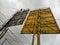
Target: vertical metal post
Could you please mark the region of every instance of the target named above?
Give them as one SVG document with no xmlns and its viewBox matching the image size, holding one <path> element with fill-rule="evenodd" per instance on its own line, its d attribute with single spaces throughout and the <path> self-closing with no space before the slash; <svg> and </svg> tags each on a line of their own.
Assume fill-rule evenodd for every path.
<svg viewBox="0 0 60 45">
<path fill-rule="evenodd" d="M 35 34 L 33 34 L 32 43 L 32 45 L 34 45 L 34 38 Z"/>
<path fill-rule="evenodd" d="M 40 37 L 41 25 L 41 15 L 40 17 L 41 14 L 41 12 L 38 12 L 40 13 L 39 15 L 38 13 L 37 19 L 37 25 L 39 25 L 37 32 L 37 45 L 40 45 Z M 38 24 L 38 22 L 39 22 L 39 23 Z"/>
<path fill-rule="evenodd" d="M 37 23 L 37 15 L 35 15 L 34 24 L 33 35 L 32 41 L 32 45 L 34 45 L 34 37 L 36 33 L 36 31 L 37 27 L 36 29 Z"/>
<path fill-rule="evenodd" d="M 40 45 L 40 32 L 38 32 L 37 37 L 37 45 Z"/>
</svg>

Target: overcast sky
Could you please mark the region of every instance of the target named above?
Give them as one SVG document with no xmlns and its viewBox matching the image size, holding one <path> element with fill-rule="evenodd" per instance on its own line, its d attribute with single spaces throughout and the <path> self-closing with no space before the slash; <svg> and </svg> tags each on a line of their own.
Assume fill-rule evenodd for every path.
<svg viewBox="0 0 60 45">
<path fill-rule="evenodd" d="M 25 8 L 30 8 L 28 9 L 32 10 L 40 8 L 46 8 L 50 7 L 52 11 L 52 12 L 54 15 L 55 19 L 60 19 L 60 1 L 58 0 L 44 0 L 46 1 L 42 0 L 37 0 L 39 1 L 35 0 L 0 0 L 0 12 L 1 12 L 7 16 L 9 17 L 16 12 L 16 11 L 21 9 L 22 8 L 27 9 Z M 60 21 L 58 20 L 56 20 L 59 26 L 60 28 Z M 9 14 L 7 14 L 8 11 Z"/>
</svg>

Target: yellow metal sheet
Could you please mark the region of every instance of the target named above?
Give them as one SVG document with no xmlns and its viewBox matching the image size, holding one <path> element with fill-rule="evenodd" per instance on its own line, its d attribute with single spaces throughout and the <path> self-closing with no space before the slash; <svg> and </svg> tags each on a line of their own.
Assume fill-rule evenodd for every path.
<svg viewBox="0 0 60 45">
<path fill-rule="evenodd" d="M 53 15 L 50 9 L 51 8 L 46 8 L 48 9 L 40 9 L 32 11 L 30 11 L 29 15 L 22 30 L 21 33 L 24 34 L 33 34 L 35 32 L 36 35 L 39 31 L 41 34 L 55 34 L 60 32 L 59 29 L 59 27 L 58 27 Z"/>
</svg>

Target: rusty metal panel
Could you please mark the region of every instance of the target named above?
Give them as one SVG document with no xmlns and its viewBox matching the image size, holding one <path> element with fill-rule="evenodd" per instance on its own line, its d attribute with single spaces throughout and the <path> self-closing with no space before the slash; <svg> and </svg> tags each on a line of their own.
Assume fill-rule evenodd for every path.
<svg viewBox="0 0 60 45">
<path fill-rule="evenodd" d="M 33 34 L 35 32 L 36 35 L 39 31 L 41 34 L 56 34 L 60 32 L 59 29 L 58 25 L 57 24 L 51 11 L 50 8 L 46 8 L 48 9 L 40 9 L 32 11 L 30 11 L 30 13 L 27 19 L 23 28 L 21 32 L 23 34 Z"/>
</svg>

